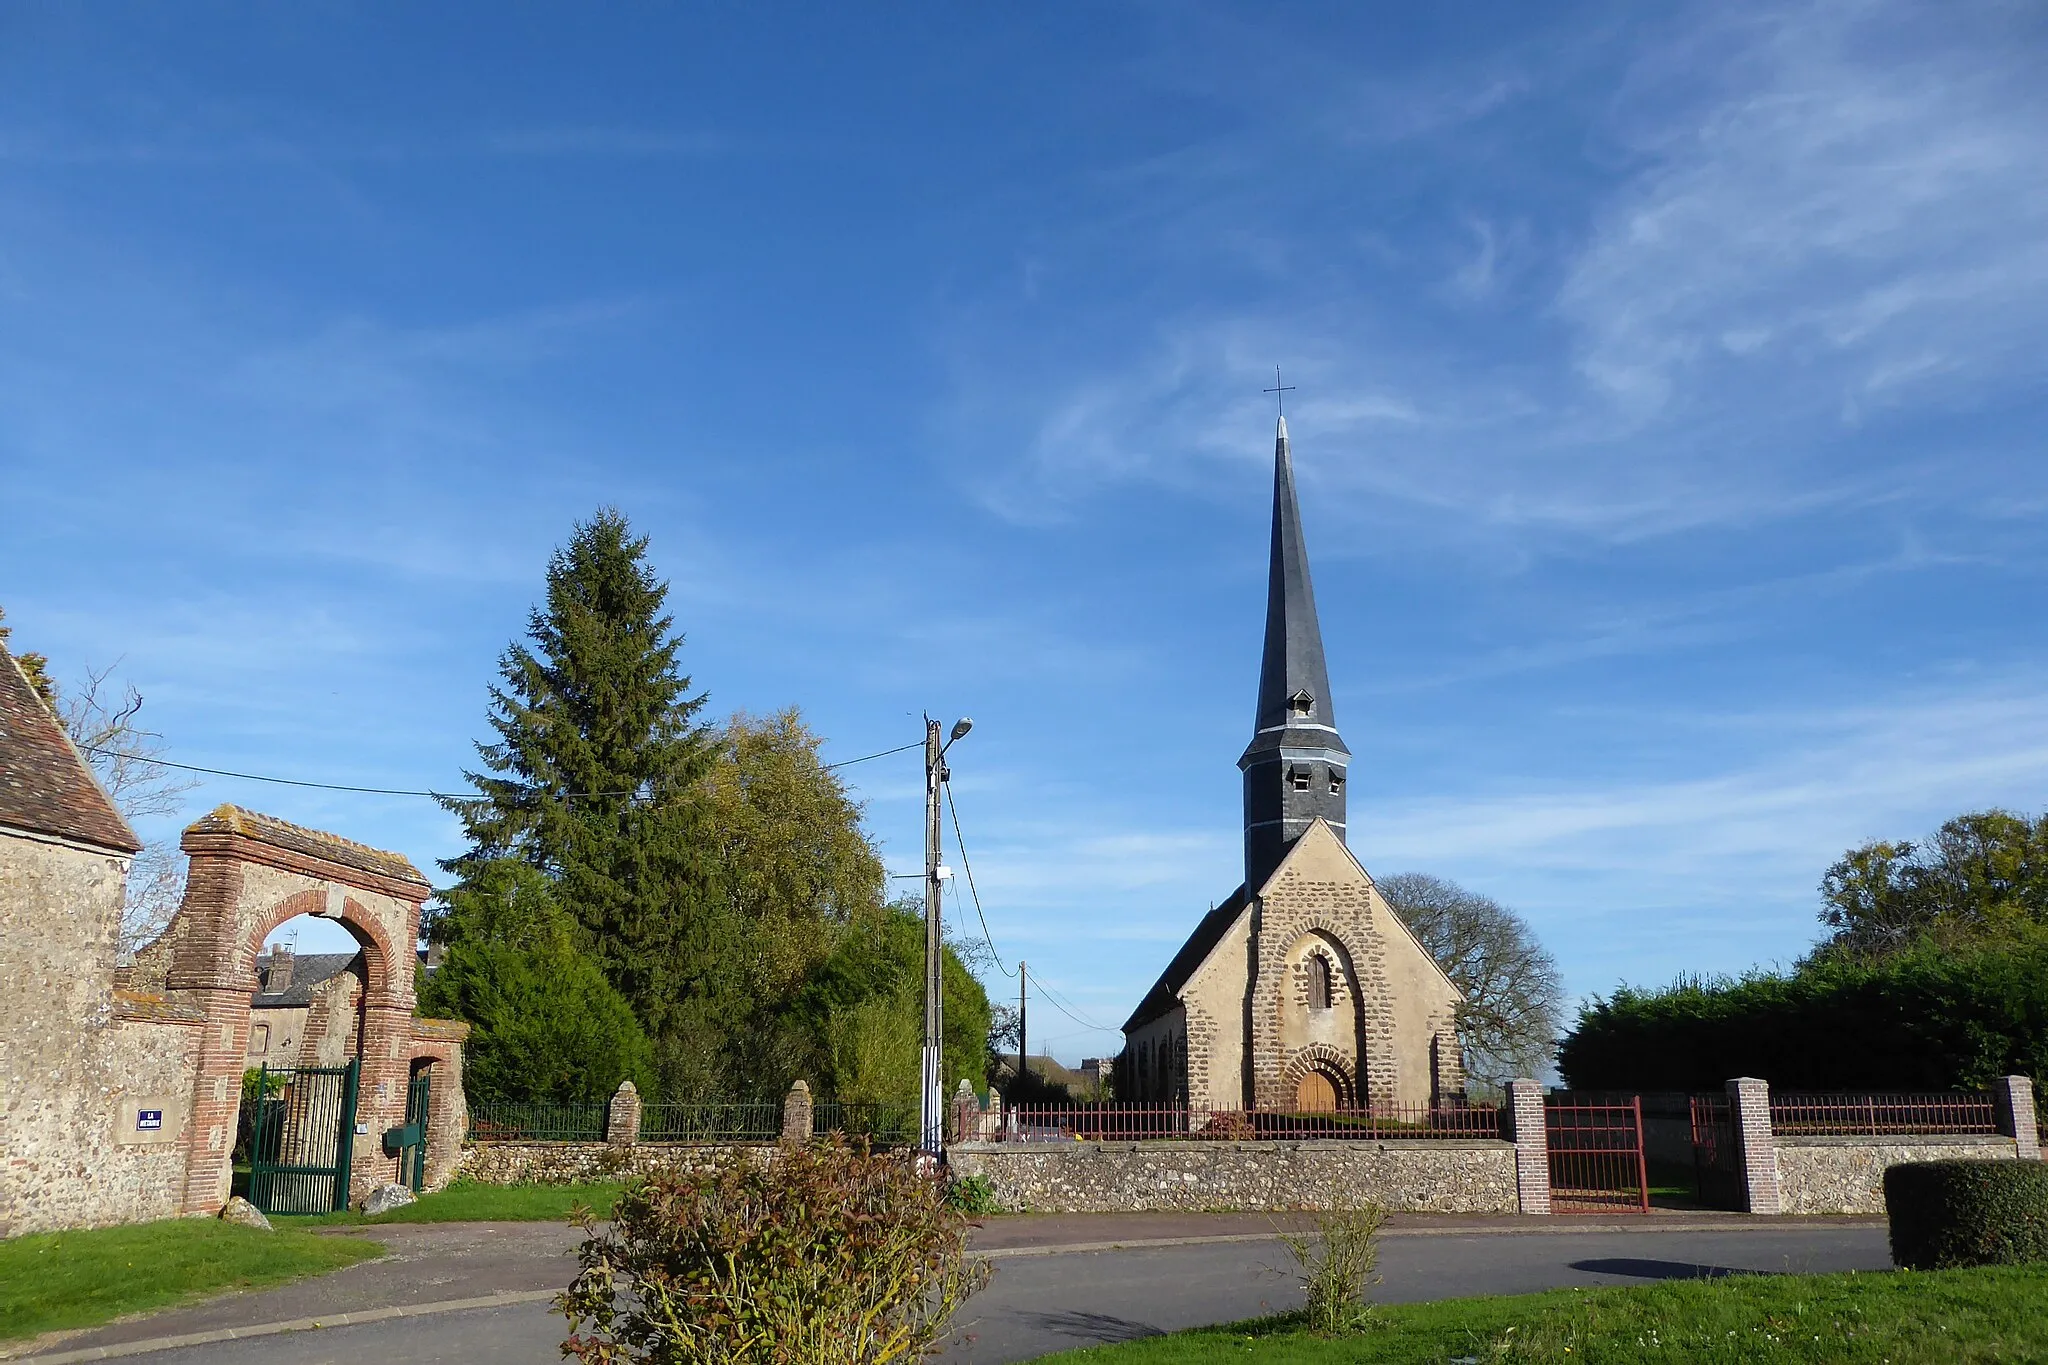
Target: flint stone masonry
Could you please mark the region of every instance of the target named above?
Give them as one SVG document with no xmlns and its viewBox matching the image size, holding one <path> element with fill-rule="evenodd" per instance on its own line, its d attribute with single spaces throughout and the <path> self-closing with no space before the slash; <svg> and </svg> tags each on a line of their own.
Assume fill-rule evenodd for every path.
<svg viewBox="0 0 2048 1365">
<path fill-rule="evenodd" d="M 1777 1137 L 1776 1162 L 1782 1214 L 1865 1214 L 1884 1213 L 1883 1178 L 1886 1168 L 1903 1163 L 1958 1159 L 2016 1159 L 2016 1146 L 2011 1138 L 1978 1135 L 1919 1135 L 1890 1138 L 1863 1136 Z"/>
<path fill-rule="evenodd" d="M 1034 1212 L 1273 1211 L 1324 1208 L 1346 1201 L 1369 1200 L 1395 1211 L 1506 1214 L 1518 1211 L 1514 1146 L 1503 1141 L 1439 1139 L 1426 1141 L 1184 1142 L 1029 1144 L 960 1144 L 948 1149 L 949 1167 L 956 1177 L 985 1176 L 1005 1209 Z"/>
<path fill-rule="evenodd" d="M 640 1143 L 628 1146 L 605 1143 L 487 1143 L 465 1148 L 455 1170 L 456 1178 L 487 1185 L 554 1185 L 626 1180 L 657 1174 L 678 1174 L 707 1167 L 731 1151 L 746 1151 L 766 1162 L 777 1149 L 766 1145 L 730 1146 Z"/>
</svg>

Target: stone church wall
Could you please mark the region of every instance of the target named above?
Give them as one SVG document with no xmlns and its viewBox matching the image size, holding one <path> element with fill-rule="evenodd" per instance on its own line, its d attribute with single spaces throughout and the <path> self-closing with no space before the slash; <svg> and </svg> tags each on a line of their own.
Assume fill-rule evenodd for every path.
<svg viewBox="0 0 2048 1365">
<path fill-rule="evenodd" d="M 1242 1108 L 1247 1102 L 1244 1081 L 1245 1019 L 1245 986 L 1252 950 L 1250 933 L 1251 915 L 1243 913 L 1181 992 L 1186 1022 L 1189 1104 L 1209 1108 Z"/>
<path fill-rule="evenodd" d="M 1463 1090 L 1455 1037 L 1456 993 L 1327 826 L 1317 824 L 1301 838 L 1256 902 L 1254 931 L 1258 943 L 1252 1024 L 1254 1101 L 1263 1109 L 1293 1105 L 1302 1075 L 1311 1068 L 1346 1073 L 1356 1104 L 1420 1107 Z M 1339 1043 L 1313 1038 L 1307 1023 L 1308 957 L 1319 942 L 1348 972 L 1340 975 L 1356 995 L 1349 1003 L 1355 1041 Z"/>
<path fill-rule="evenodd" d="M 1032 1144 L 961 1144 L 947 1149 L 954 1175 L 987 1177 L 1004 1209 L 1029 1212 L 1274 1211 L 1326 1208 L 1345 1200 L 1372 1200 L 1391 1210 L 1478 1214 L 1512 1214 L 1519 1211 L 1513 1144 L 1491 1140 L 1435 1139 L 1426 1141 L 1184 1142 Z"/>
</svg>

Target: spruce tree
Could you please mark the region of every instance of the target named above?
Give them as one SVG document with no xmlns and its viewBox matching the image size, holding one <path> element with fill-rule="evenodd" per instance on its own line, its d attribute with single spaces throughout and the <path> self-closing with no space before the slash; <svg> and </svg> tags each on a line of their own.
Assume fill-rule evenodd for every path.
<svg viewBox="0 0 2048 1365">
<path fill-rule="evenodd" d="M 616 509 L 606 508 L 581 525 L 548 562 L 546 603 L 532 611 L 526 640 L 513 642 L 500 658 L 501 685 L 492 686 L 490 724 L 498 739 L 477 746 L 487 772 L 465 774 L 480 796 L 443 802 L 462 821 L 472 848 L 442 865 L 463 880 L 457 894 L 488 895 L 491 863 L 513 858 L 547 877 L 554 902 L 574 923 L 576 945 L 628 1001 L 658 1047 L 713 1048 L 733 1006 L 724 1000 L 737 935 L 707 884 L 710 873 L 702 784 L 713 758 L 712 737 L 695 718 L 705 702 L 677 666 L 681 641 L 664 609 L 667 587 L 645 562 L 647 543 Z"/>
</svg>

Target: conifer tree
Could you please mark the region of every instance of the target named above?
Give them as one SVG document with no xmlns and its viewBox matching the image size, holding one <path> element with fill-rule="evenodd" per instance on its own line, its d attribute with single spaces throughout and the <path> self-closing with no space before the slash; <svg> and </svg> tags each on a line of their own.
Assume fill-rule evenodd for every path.
<svg viewBox="0 0 2048 1365">
<path fill-rule="evenodd" d="M 444 802 L 462 820 L 472 848 L 443 865 L 477 893 L 493 861 L 513 858 L 547 877 L 556 904 L 574 923 L 576 945 L 627 1000 L 659 1048 L 686 1034 L 691 1052 L 715 1043 L 736 937 L 729 916 L 708 892 L 709 862 L 701 784 L 713 759 L 712 739 L 696 718 L 705 701 L 678 667 L 680 639 L 664 609 L 667 587 L 645 562 L 647 539 L 634 536 L 622 513 L 606 507 L 576 530 L 548 562 L 546 603 L 532 612 L 526 640 L 513 642 L 500 658 L 501 684 L 491 688 L 491 725 L 498 739 L 477 746 L 487 772 L 465 774 L 480 796 Z"/>
</svg>

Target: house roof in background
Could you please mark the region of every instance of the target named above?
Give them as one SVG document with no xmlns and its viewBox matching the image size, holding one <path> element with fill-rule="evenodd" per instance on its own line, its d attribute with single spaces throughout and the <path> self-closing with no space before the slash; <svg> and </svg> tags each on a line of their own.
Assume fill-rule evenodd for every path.
<svg viewBox="0 0 2048 1365">
<path fill-rule="evenodd" d="M 262 976 L 262 989 L 252 995 L 251 1008 L 289 1008 L 310 1006 L 315 988 L 345 972 L 364 955 L 359 950 L 352 953 L 312 954 L 294 956 L 290 982 L 282 992 L 268 992 L 270 958 L 259 959 L 258 966 Z"/>
</svg>

